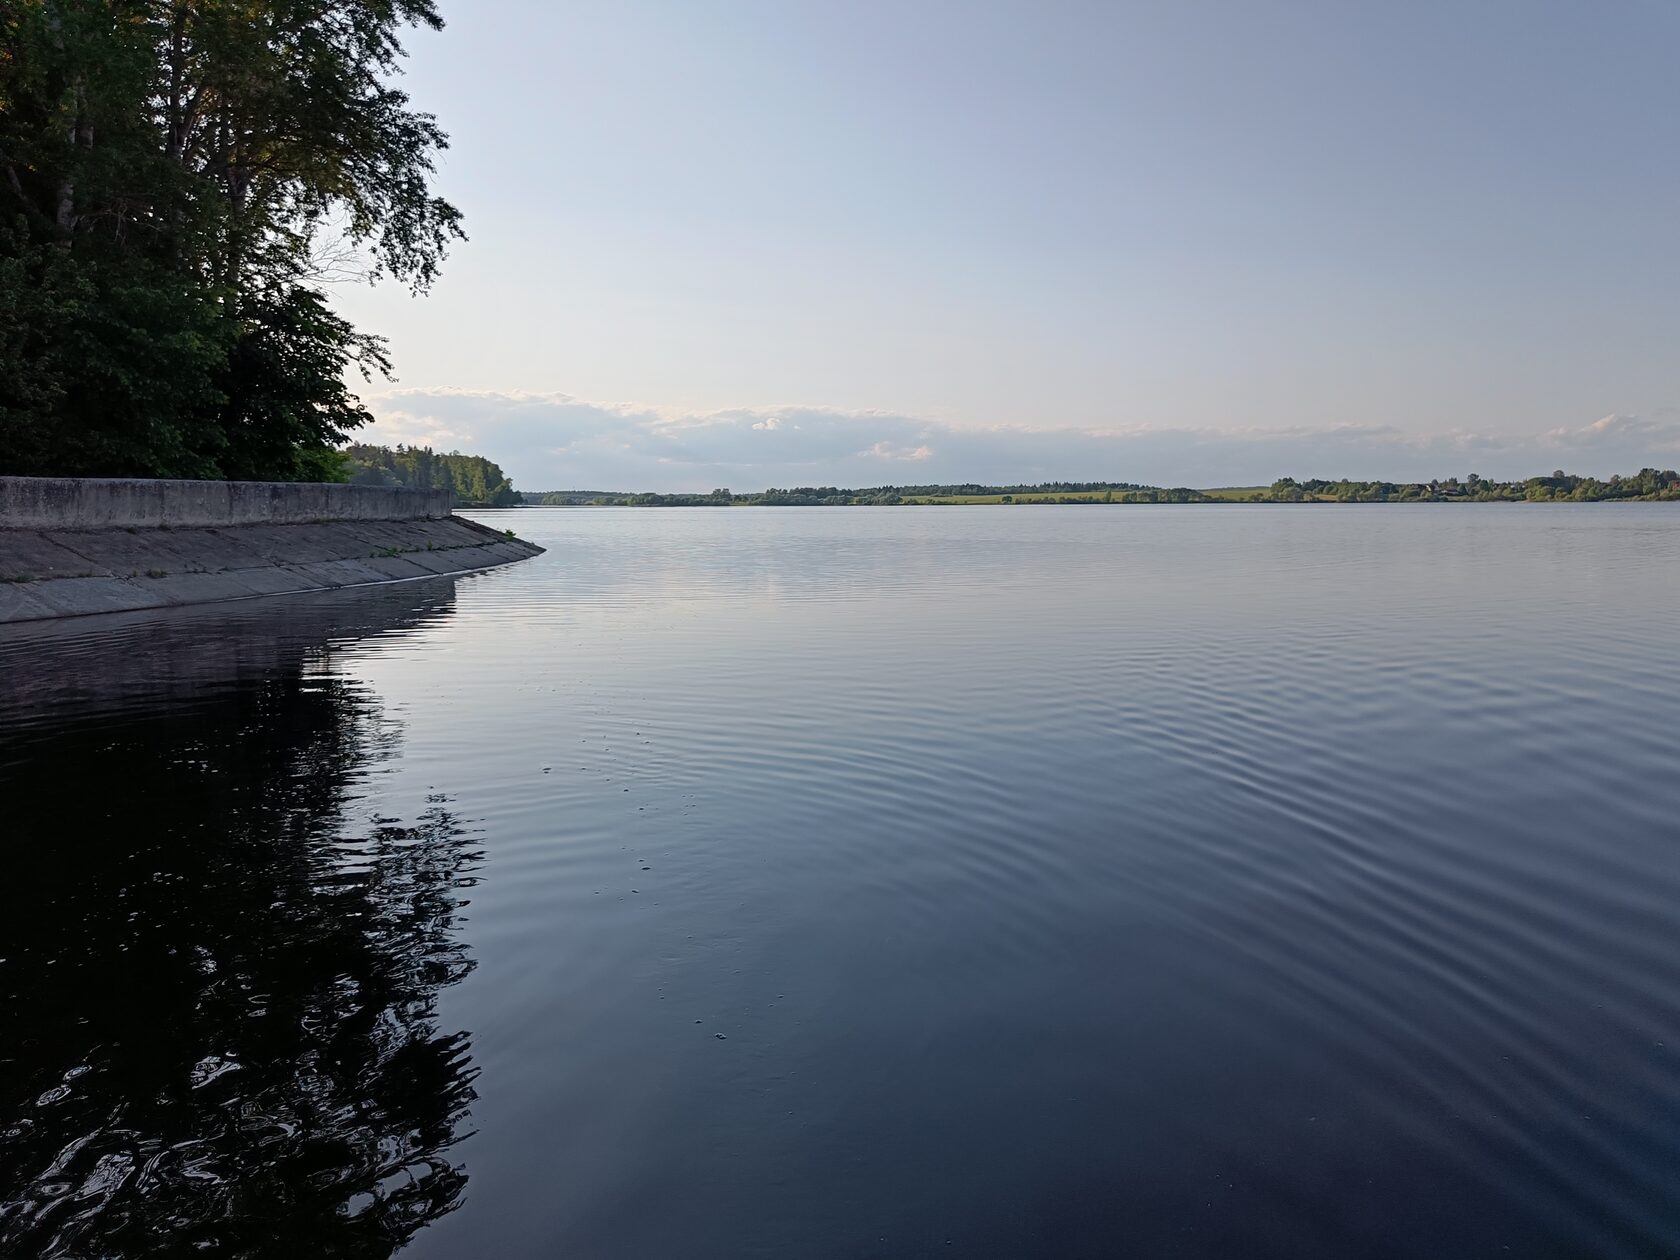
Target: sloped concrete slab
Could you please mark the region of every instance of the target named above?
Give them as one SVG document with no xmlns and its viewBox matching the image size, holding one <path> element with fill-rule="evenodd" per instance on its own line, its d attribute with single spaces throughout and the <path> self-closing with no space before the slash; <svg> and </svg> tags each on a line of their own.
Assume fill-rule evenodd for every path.
<svg viewBox="0 0 1680 1260">
<path fill-rule="evenodd" d="M 187 571 L 211 573 L 269 566 L 271 562 L 263 552 L 247 545 L 240 539 L 241 529 L 214 530 L 206 529 L 168 530 L 167 543 L 170 550 L 183 559 Z"/>
<path fill-rule="evenodd" d="M 457 572 L 474 566 L 457 558 L 456 550 L 424 550 L 406 553 L 403 558 L 433 574 L 443 574 Z"/>
<path fill-rule="evenodd" d="M 110 570 L 67 546 L 35 531 L 0 531 L 0 579 L 37 579 L 85 576 L 111 576 Z"/>
<path fill-rule="evenodd" d="M 238 532 L 241 543 L 256 551 L 273 564 L 307 564 L 332 561 L 362 551 L 362 544 L 344 529 L 334 524 L 305 524 L 301 525 L 260 525 L 241 528 Z"/>
<path fill-rule="evenodd" d="M 485 562 L 493 564 L 501 564 L 527 558 L 529 553 L 517 544 L 510 541 L 497 542 L 475 550 L 481 552 Z"/>
<path fill-rule="evenodd" d="M 108 577 L 69 578 L 33 583 L 30 595 L 51 610 L 52 616 L 72 616 L 161 606 L 164 602 L 151 593 L 142 591 L 129 581 Z"/>
<path fill-rule="evenodd" d="M 432 544 L 439 548 L 480 544 L 498 535 L 493 531 L 458 518 L 416 522 L 413 536 L 421 545 Z"/>
<path fill-rule="evenodd" d="M 244 579 L 246 573 L 259 571 L 228 571 L 220 573 L 181 573 L 158 578 L 133 579 L 132 584 L 148 597 L 155 597 L 170 605 L 218 602 L 271 593 Z"/>
<path fill-rule="evenodd" d="M 540 548 L 462 519 L 405 521 L 359 521 L 180 529 L 162 528 L 58 531 L 0 530 L 0 576 L 37 580 L 0 582 L 0 622 L 202 603 L 391 582 L 484 569 L 540 554 Z"/>
<path fill-rule="evenodd" d="M 398 522 L 363 521 L 341 523 L 346 535 L 356 540 L 370 552 L 389 550 L 409 550 L 424 543 L 412 527 L 416 523 Z"/>
<path fill-rule="evenodd" d="M 381 573 L 366 562 L 354 558 L 303 565 L 291 566 L 294 572 L 306 574 L 323 587 L 335 587 L 375 583 L 387 580 Z"/>
<path fill-rule="evenodd" d="M 240 581 L 251 589 L 253 594 L 268 595 L 305 592 L 320 589 L 320 584 L 306 575 L 282 566 L 242 569 L 235 572 Z"/>
<path fill-rule="evenodd" d="M 89 531 L 55 536 L 54 540 L 104 571 L 119 577 L 144 575 L 151 571 L 164 572 L 184 572 L 193 567 L 188 558 L 174 547 L 171 537 L 172 531 L 115 529 L 106 531 Z"/>
<path fill-rule="evenodd" d="M 14 582 L 0 583 L 0 623 L 31 620 L 57 616 L 56 610 L 32 595 L 29 589 L 32 583 Z"/>
<path fill-rule="evenodd" d="M 383 576 L 385 580 L 407 580 L 432 575 L 430 570 L 415 563 L 407 556 L 382 556 L 359 562 Z"/>
</svg>

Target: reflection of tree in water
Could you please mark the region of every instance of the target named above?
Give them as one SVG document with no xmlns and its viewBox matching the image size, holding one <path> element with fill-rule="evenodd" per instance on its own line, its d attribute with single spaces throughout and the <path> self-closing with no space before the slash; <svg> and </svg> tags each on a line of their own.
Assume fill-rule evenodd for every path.
<svg viewBox="0 0 1680 1260">
<path fill-rule="evenodd" d="M 345 680 L 290 670 L 219 692 L 208 703 L 99 727 L 56 728 L 0 772 L 0 798 L 7 802 L 8 902 L 0 929 L 0 1254 L 38 1256 L 387 1256 L 420 1227 L 458 1204 L 466 1174 L 448 1155 L 473 1094 L 467 1035 L 437 1030 L 437 994 L 472 968 L 453 926 L 477 853 L 439 801 L 411 827 L 380 819 L 355 829 L 343 820 L 347 789 L 389 738 L 367 696 Z"/>
</svg>

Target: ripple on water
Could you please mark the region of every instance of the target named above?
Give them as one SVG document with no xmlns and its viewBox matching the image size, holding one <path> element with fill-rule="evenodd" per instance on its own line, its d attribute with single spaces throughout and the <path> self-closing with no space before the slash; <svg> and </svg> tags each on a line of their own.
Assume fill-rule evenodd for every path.
<svg viewBox="0 0 1680 1260">
<path fill-rule="evenodd" d="M 38 894 L 2 953 L 6 998 L 52 1034 L 14 1053 L 0 1168 L 35 1187 L 1 1222 L 95 1240 L 126 1210 L 145 1158 L 217 1186 L 306 1184 L 294 1131 L 218 1124 L 255 1100 L 276 1125 L 303 1121 L 289 1087 L 404 1120 L 350 1131 L 369 1145 L 302 1214 L 350 1254 L 659 1255 L 1063 1254 L 1647 1256 L 1679 1252 L 1680 834 L 1672 806 L 1680 680 L 1680 515 L 1662 508 L 1544 508 L 523 511 L 510 520 L 548 553 L 511 569 L 358 597 L 243 606 L 0 635 L 0 786 L 25 804 L 17 871 Z M 182 1100 L 118 1141 L 93 1118 L 152 1083 L 95 1013 L 152 1018 L 122 993 L 168 992 L 183 1033 L 146 1061 L 172 1065 Z M 402 1044 L 437 1066 L 394 1099 L 380 1065 Z M 291 1043 L 228 1032 L 296 1012 Z M 417 919 L 389 895 L 422 880 L 438 893 Z M 330 932 L 312 897 L 356 912 Z M 68 1177 L 53 1160 L 95 1134 Z M 193 1208 L 203 1229 L 246 1225 Z M 71 827 L 42 802 L 72 796 Z"/>
</svg>

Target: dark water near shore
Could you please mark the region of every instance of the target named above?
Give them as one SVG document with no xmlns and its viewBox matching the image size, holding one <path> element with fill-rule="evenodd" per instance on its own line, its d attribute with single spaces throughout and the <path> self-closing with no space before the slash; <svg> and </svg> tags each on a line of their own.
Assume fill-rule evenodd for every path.
<svg viewBox="0 0 1680 1260">
<path fill-rule="evenodd" d="M 1680 1251 L 1680 513 L 1658 504 L 1542 507 L 611 510 L 483 514 L 550 548 L 540 559 L 469 579 L 0 631 L 0 1254 L 21 1256 L 670 1257 L 898 1256 L 1653 1257 Z"/>
</svg>

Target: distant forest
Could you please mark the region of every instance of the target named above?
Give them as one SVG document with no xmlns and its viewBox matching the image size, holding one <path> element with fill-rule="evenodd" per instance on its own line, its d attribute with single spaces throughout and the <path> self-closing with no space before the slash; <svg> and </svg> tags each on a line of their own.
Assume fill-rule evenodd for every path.
<svg viewBox="0 0 1680 1260">
<path fill-rule="evenodd" d="M 1420 483 L 1405 483 L 1282 479 L 1252 497 L 1250 501 L 1285 502 L 1327 501 L 1348 502 L 1470 501 L 1479 502 L 1645 500 L 1680 500 L 1680 475 L 1673 471 L 1648 468 L 1630 476 L 1614 475 L 1605 480 L 1554 471 L 1550 476 L 1514 481 L 1489 481 L 1473 473 L 1466 477 Z"/>
<path fill-rule="evenodd" d="M 722 488 L 706 494 L 670 494 L 585 490 L 527 492 L 514 496 L 514 502 L 547 506 L 821 506 L 1055 503 L 1181 504 L 1185 503 L 1426 502 L 1502 502 L 1639 500 L 1680 500 L 1680 472 L 1647 468 L 1631 476 L 1616 475 L 1604 480 L 1556 471 L 1550 476 L 1514 481 L 1492 481 L 1475 474 L 1425 482 L 1399 482 L 1281 478 L 1270 486 L 1214 489 L 1162 488 L 1132 483 L 1068 482 L 991 486 L 973 483 L 860 488 L 799 487 L 738 494 Z"/>
<path fill-rule="evenodd" d="M 354 443 L 343 450 L 346 477 L 352 484 L 451 490 L 456 506 L 500 507 L 519 506 L 523 499 L 497 464 L 481 456 L 434 452 L 430 447 L 408 446 L 387 447 Z"/>
<path fill-rule="evenodd" d="M 1109 483 L 1053 482 L 1030 486 L 992 487 L 976 484 L 889 486 L 860 489 L 821 487 L 772 488 L 759 492 L 736 494 L 727 489 L 717 489 L 707 494 L 668 494 L 581 490 L 526 492 L 521 496 L 524 503 L 548 506 L 724 506 L 735 505 L 772 506 L 828 506 L 885 505 L 934 500 L 1018 495 L 1038 497 L 1057 494 L 1084 495 L 1101 492 L 1128 494 L 1195 494 L 1191 491 L 1161 491 L 1140 485 Z"/>
</svg>

